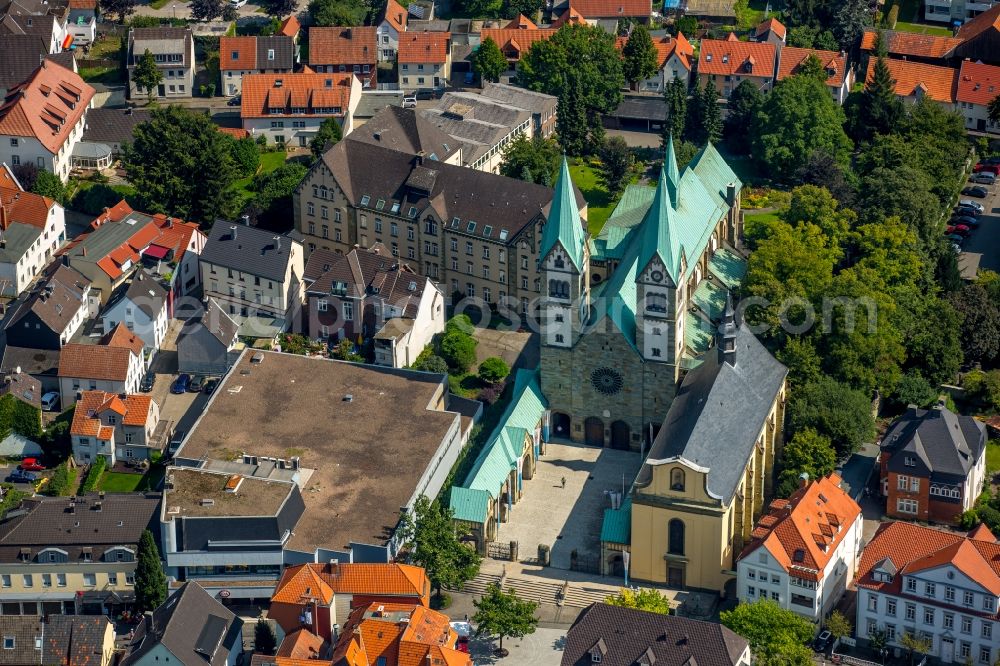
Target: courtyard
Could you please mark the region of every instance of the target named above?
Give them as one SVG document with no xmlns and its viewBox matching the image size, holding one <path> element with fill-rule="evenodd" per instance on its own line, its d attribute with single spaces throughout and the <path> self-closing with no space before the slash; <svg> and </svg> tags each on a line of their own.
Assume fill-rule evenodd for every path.
<svg viewBox="0 0 1000 666">
<path fill-rule="evenodd" d="M 610 492 L 627 491 L 641 464 L 640 453 L 604 448 L 597 448 L 561 440 L 547 444 L 545 453 L 538 462 L 533 478 L 524 482 L 522 500 L 513 506 L 509 521 L 499 526 L 497 542 L 517 541 L 520 560 L 537 557 L 538 545 L 548 545 L 551 549 L 551 567 L 569 570 L 572 551 L 577 550 L 580 564 L 597 568 L 600 556 L 600 535 L 604 509 L 611 506 Z"/>
</svg>

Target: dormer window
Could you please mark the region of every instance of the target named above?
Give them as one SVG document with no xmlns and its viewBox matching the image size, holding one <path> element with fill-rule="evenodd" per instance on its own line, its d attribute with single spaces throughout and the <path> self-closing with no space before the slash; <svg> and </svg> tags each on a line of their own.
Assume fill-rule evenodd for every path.
<svg viewBox="0 0 1000 666">
<path fill-rule="evenodd" d="M 916 461 L 915 457 L 911 456 L 905 456 L 904 461 L 904 465 L 908 467 L 916 467 Z"/>
<path fill-rule="evenodd" d="M 601 663 L 602 661 L 602 656 L 600 652 L 592 652 L 591 655 L 591 663 Z"/>
<path fill-rule="evenodd" d="M 607 647 L 602 637 L 593 645 L 589 651 L 591 656 L 591 663 L 602 663 L 603 657 L 607 652 Z"/>
</svg>

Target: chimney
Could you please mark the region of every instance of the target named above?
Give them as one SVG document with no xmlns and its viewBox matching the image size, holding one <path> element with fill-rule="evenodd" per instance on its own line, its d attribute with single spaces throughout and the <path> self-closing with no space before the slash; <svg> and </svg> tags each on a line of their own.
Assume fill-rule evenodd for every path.
<svg viewBox="0 0 1000 666">
<path fill-rule="evenodd" d="M 250 226 L 250 222 L 249 215 L 245 214 L 241 216 L 241 221 L 244 226 Z"/>
<path fill-rule="evenodd" d="M 280 251 L 281 247 L 281 236 L 274 236 L 273 238 L 275 249 Z"/>
<path fill-rule="evenodd" d="M 237 226 L 233 224 L 230 228 L 230 235 L 232 240 L 238 239 L 237 238 Z"/>
<path fill-rule="evenodd" d="M 421 150 L 422 151 L 418 151 L 415 157 L 415 165 L 420 167 L 423 163 L 425 152 Z"/>
<path fill-rule="evenodd" d="M 809 481 L 809 476 L 808 472 L 802 472 L 799 476 L 799 488 L 804 488 L 808 485 Z"/>
</svg>

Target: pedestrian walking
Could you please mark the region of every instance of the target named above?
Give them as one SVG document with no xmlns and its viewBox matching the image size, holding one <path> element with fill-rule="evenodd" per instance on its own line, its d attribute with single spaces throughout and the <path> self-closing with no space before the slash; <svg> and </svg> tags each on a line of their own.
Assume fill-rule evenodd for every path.
<svg viewBox="0 0 1000 666">
<path fill-rule="evenodd" d="M 564 489 L 566 485 L 566 478 L 563 476 L 561 479 L 561 487 Z"/>
</svg>

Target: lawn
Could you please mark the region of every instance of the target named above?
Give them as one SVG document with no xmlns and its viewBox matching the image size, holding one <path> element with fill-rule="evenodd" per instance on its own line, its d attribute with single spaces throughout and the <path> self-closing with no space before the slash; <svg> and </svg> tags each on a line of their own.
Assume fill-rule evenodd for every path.
<svg viewBox="0 0 1000 666">
<path fill-rule="evenodd" d="M 588 204 L 588 229 L 591 236 L 596 237 L 613 211 L 617 202 L 603 187 L 599 182 L 597 172 L 587 164 L 570 165 L 570 172 L 573 181 L 583 194 Z"/>
<path fill-rule="evenodd" d="M 89 83 L 101 83 L 107 85 L 114 85 L 124 83 L 120 68 L 116 67 L 85 67 L 79 69 L 79 74 L 81 78 Z"/>
<path fill-rule="evenodd" d="M 150 3 L 150 7 L 157 9 L 162 9 L 171 3 L 176 4 L 180 4 L 185 5 L 187 0 L 153 0 Z"/>
<path fill-rule="evenodd" d="M 952 31 L 948 28 L 921 24 L 901 22 L 897 22 L 894 30 L 912 33 L 939 36 L 949 37 L 953 35 Z"/>
<path fill-rule="evenodd" d="M 992 440 L 987 443 L 986 458 L 986 467 L 988 476 L 1000 472 L 1000 440 Z"/>
<path fill-rule="evenodd" d="M 282 151 L 262 153 L 260 160 L 260 165 L 256 174 L 268 173 L 275 170 L 286 161 L 286 153 Z M 254 176 L 249 177 L 237 180 L 234 184 L 235 189 L 246 196 L 252 196 L 253 192 L 249 189 Z"/>
<path fill-rule="evenodd" d="M 115 472 L 104 472 L 97 489 L 108 492 L 129 492 L 151 490 L 156 490 L 159 486 L 164 474 L 164 467 L 160 465 L 154 465 L 144 474 L 138 474 Z"/>
<path fill-rule="evenodd" d="M 120 38 L 107 36 L 97 40 L 92 43 L 86 57 L 89 59 L 116 59 L 120 56 L 121 46 Z"/>
<path fill-rule="evenodd" d="M 754 213 L 749 211 L 745 211 L 744 218 L 746 222 L 768 222 L 777 221 L 780 219 L 778 214 L 773 212 L 767 213 Z"/>
</svg>

